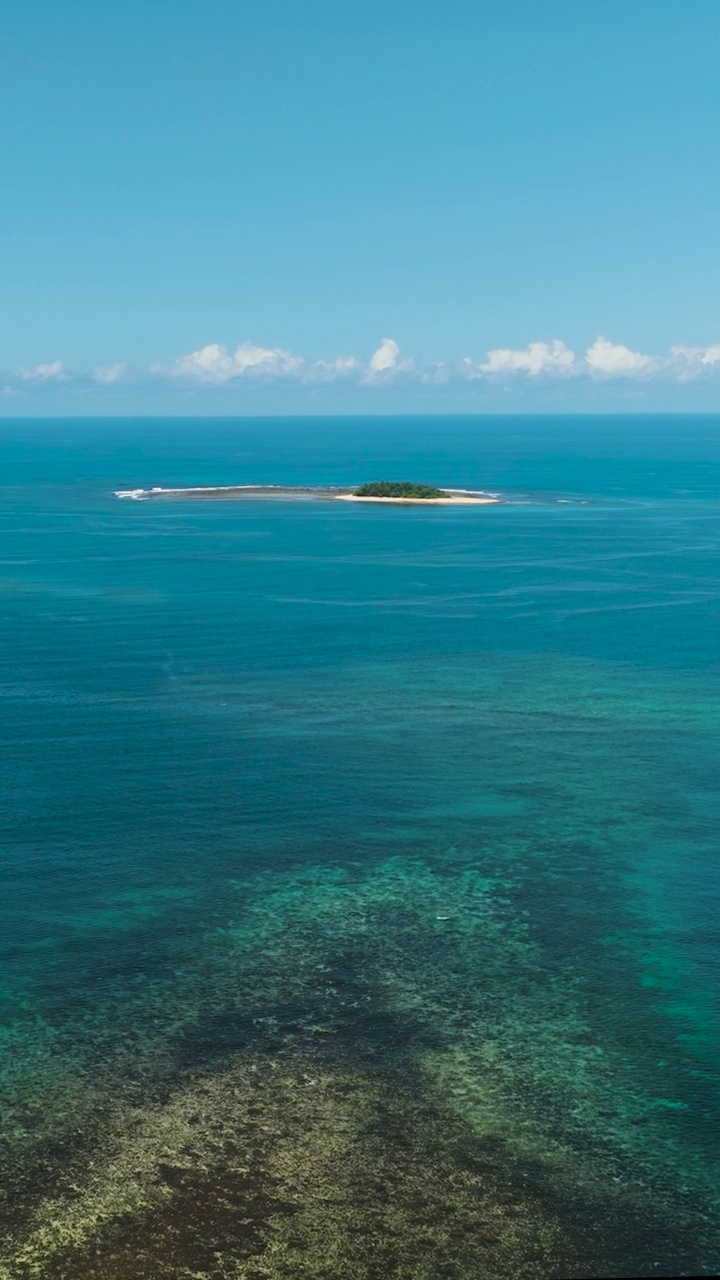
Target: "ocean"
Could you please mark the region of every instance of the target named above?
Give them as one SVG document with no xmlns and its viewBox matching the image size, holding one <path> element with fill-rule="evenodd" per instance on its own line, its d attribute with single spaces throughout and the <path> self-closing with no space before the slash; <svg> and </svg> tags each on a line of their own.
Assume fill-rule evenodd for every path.
<svg viewBox="0 0 720 1280">
<path fill-rule="evenodd" d="M 2 421 L 0 428 L 2 783 L 0 934 L 0 1277 L 4 1280 L 387 1280 L 498 1280 L 712 1274 L 720 1267 L 718 1050 L 720 1046 L 720 661 L 720 417 Z M 114 489 L 226 484 L 345 484 L 385 478 L 490 490 L 504 497 L 499 506 L 415 508 L 311 500 L 119 502 Z"/>
</svg>

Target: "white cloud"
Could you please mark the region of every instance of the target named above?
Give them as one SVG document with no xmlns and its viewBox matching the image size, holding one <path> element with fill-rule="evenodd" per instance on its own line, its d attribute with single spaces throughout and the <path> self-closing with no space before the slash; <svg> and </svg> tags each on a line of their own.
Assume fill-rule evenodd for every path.
<svg viewBox="0 0 720 1280">
<path fill-rule="evenodd" d="M 397 365 L 400 349 L 396 341 L 390 338 L 383 338 L 380 345 L 370 358 L 368 365 L 368 373 L 372 376 L 393 370 Z"/>
<path fill-rule="evenodd" d="M 695 373 L 700 373 L 716 365 L 720 365 L 720 344 L 715 344 L 704 348 L 700 347 L 676 346 L 671 347 L 671 355 L 680 367 L 680 377 L 687 377 Z"/>
<path fill-rule="evenodd" d="M 176 376 L 196 378 L 204 381 L 217 382 L 224 382 L 231 378 L 234 372 L 233 359 L 225 347 L 218 344 L 209 344 L 203 348 L 180 358 L 174 366 L 173 372 Z"/>
<path fill-rule="evenodd" d="M 400 372 L 409 372 L 414 368 L 413 361 L 408 359 L 400 360 L 400 348 L 397 342 L 391 338 L 383 338 L 379 346 L 369 359 L 365 381 L 373 381 L 385 375 L 389 375 Z"/>
<path fill-rule="evenodd" d="M 662 363 L 655 358 L 632 350 L 621 344 L 614 344 L 600 335 L 585 353 L 585 361 L 592 374 L 604 377 L 631 377 L 645 374 L 659 369 Z"/>
<path fill-rule="evenodd" d="M 232 353 L 222 344 L 212 343 L 179 359 L 171 371 L 173 376 L 214 383 L 225 383 L 247 375 L 296 376 L 301 372 L 305 362 L 302 358 L 280 348 L 268 349 L 246 343 L 240 344 Z"/>
<path fill-rule="evenodd" d="M 21 368 L 18 375 L 22 381 L 38 382 L 57 381 L 66 381 L 68 378 L 62 360 L 58 359 L 50 363 L 41 364 L 29 369 Z"/>
<path fill-rule="evenodd" d="M 533 377 L 546 373 L 566 375 L 572 372 L 575 364 L 575 354 L 561 341 L 556 339 L 551 342 L 531 342 L 525 350 L 502 348 L 490 350 L 485 363 L 479 365 L 469 376 L 507 374 L 523 372 Z"/>
<path fill-rule="evenodd" d="M 93 370 L 92 379 L 96 382 L 102 385 L 110 385 L 122 380 L 126 373 L 127 367 L 124 363 L 119 363 L 111 366 L 98 367 Z"/>
<path fill-rule="evenodd" d="M 316 361 L 308 368 L 305 376 L 307 381 L 332 381 L 348 377 L 362 368 L 360 362 L 354 357 L 339 356 L 333 360 L 322 360 Z"/>
<path fill-rule="evenodd" d="M 476 366 L 468 357 L 459 365 L 459 371 L 470 378 L 501 376 L 523 374 L 533 377 L 544 375 L 564 377 L 584 374 L 601 378 L 636 377 L 664 371 L 668 365 L 666 361 L 634 351 L 622 344 L 612 343 L 600 335 L 588 348 L 580 360 L 568 346 L 557 338 L 549 342 L 532 342 L 524 349 L 497 348 L 489 351 L 485 362 Z"/>
</svg>

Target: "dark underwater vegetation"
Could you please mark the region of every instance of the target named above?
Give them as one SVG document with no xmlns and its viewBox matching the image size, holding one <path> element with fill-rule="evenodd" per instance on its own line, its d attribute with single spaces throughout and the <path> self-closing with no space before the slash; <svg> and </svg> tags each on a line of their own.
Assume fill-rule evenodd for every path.
<svg viewBox="0 0 720 1280">
<path fill-rule="evenodd" d="M 302 1280 L 452 1280 L 713 1274 L 720 1261 L 718 1202 L 719 811 L 720 420 L 495 420 L 2 423 L 2 895 L 0 899 L 0 1277 L 4 1280 Z M 352 485 L 365 474 L 421 474 L 444 485 L 502 492 L 499 506 L 411 509 L 344 503 L 118 503 L 114 488 L 225 484 Z"/>
</svg>

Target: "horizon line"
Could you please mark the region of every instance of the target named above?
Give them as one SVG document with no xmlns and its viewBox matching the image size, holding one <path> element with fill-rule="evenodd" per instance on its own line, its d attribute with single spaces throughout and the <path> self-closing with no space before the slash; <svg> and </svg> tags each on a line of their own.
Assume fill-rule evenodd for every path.
<svg viewBox="0 0 720 1280">
<path fill-rule="evenodd" d="M 401 413 L 314 413 L 195 414 L 175 413 L 94 414 L 88 413 L 38 415 L 34 414 L 8 415 L 0 414 L 0 424 L 12 423 L 71 422 L 85 421 L 114 422 L 143 420 L 161 422 L 180 421 L 197 422 L 220 421 L 292 421 L 313 422 L 319 420 L 351 419 L 361 421 L 435 419 L 494 419 L 619 418 L 667 418 L 720 418 L 720 407 L 715 410 L 628 410 L 594 411 L 579 410 L 535 411 L 484 411 L 428 412 L 420 410 Z"/>
</svg>

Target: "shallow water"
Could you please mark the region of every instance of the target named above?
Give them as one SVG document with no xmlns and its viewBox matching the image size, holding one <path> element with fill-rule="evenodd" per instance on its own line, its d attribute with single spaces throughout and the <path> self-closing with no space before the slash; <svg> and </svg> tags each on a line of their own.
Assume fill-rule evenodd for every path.
<svg viewBox="0 0 720 1280">
<path fill-rule="evenodd" d="M 717 1194 L 720 884 L 718 868 L 720 419 L 4 423 L 0 426 L 3 797 L 0 921 L 1 1277 L 126 1280 L 144 1277 L 342 1277 L 350 1280 L 713 1274 L 720 1261 Z M 342 484 L 384 476 L 503 491 L 509 502 L 498 507 L 419 510 L 307 502 L 139 503 L 115 501 L 114 488 L 225 483 Z"/>
</svg>

